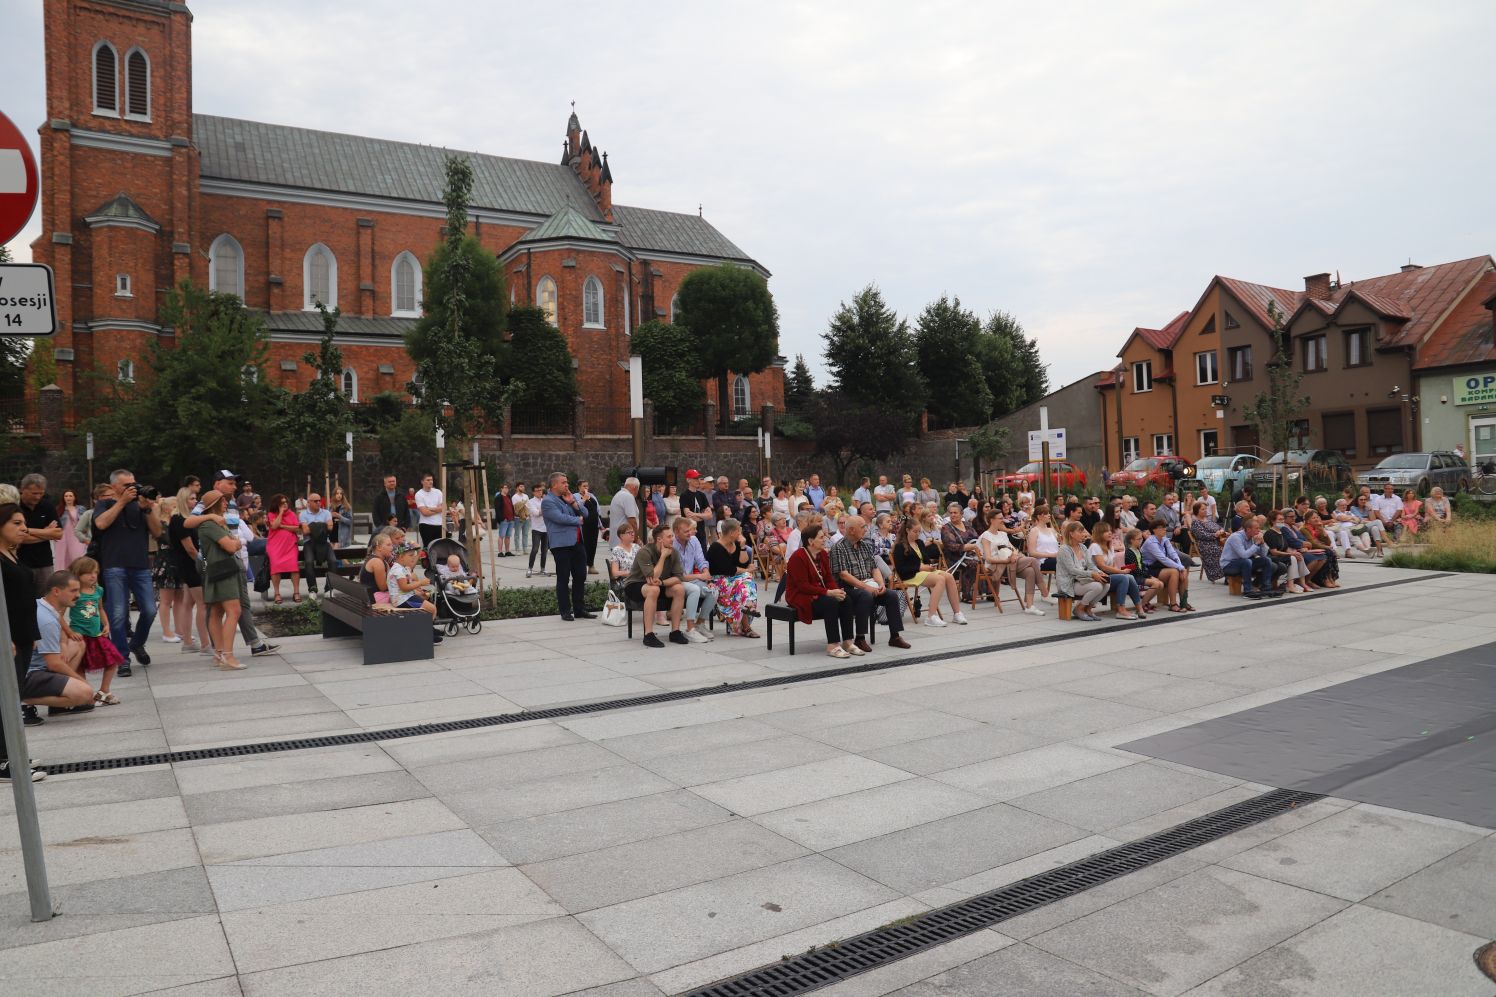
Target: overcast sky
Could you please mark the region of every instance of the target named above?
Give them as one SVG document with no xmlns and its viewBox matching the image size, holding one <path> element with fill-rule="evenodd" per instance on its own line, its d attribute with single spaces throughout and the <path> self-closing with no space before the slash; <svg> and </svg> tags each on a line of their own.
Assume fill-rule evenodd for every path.
<svg viewBox="0 0 1496 997">
<path fill-rule="evenodd" d="M 1132 327 L 1160 325 L 1194 303 L 1213 273 L 1295 288 L 1306 274 L 1336 270 L 1347 280 L 1496 251 L 1492 84 L 1496 77 L 1496 5 L 1485 0 L 1434 3 L 935 3 L 573 4 L 547 10 L 474 0 L 413 4 L 406 0 L 195 0 L 194 81 L 196 111 L 550 161 L 557 159 L 571 100 L 595 144 L 609 152 L 618 203 L 703 213 L 772 273 L 786 355 L 804 353 L 820 377 L 822 336 L 832 311 L 870 281 L 911 321 L 926 302 L 948 292 L 978 311 L 1009 310 L 1037 337 L 1055 386 L 1107 366 Z M 30 134 L 45 117 L 40 0 L 4 0 L 0 21 L 0 107 Z M 24 261 L 38 220 L 12 246 Z"/>
</svg>

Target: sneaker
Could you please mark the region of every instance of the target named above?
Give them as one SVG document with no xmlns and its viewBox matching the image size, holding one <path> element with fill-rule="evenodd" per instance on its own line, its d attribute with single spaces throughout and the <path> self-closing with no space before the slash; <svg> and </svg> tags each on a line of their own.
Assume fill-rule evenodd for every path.
<svg viewBox="0 0 1496 997">
<path fill-rule="evenodd" d="M 1023 610 L 1024 613 L 1029 615 L 1042 617 L 1046 615 L 1043 610 L 1035 606 L 1031 606 Z"/>
<path fill-rule="evenodd" d="M 576 619 L 585 620 L 597 619 L 597 614 L 585 611 L 579 611 L 574 614 Z"/>
<path fill-rule="evenodd" d="M 444 638 L 442 634 L 435 632 L 433 634 L 433 644 L 439 644 L 443 642 Z"/>
<path fill-rule="evenodd" d="M 151 663 L 150 654 L 142 647 L 140 648 L 132 648 L 133 653 L 138 663 L 144 666 L 149 666 Z"/>
<path fill-rule="evenodd" d="M 925 619 L 925 626 L 941 628 L 948 625 L 941 617 L 932 614 Z"/>
<path fill-rule="evenodd" d="M 652 631 L 643 637 L 642 642 L 644 646 L 654 648 L 663 648 L 666 644 Z"/>
<path fill-rule="evenodd" d="M 959 625 L 967 625 L 969 622 L 964 616 L 963 612 L 957 611 L 952 620 Z"/>
<path fill-rule="evenodd" d="M 10 782 L 12 778 L 10 763 L 6 761 L 0 763 L 0 781 Z M 47 777 L 47 773 L 45 769 L 32 767 L 30 770 L 31 781 L 34 783 L 42 781 Z"/>
<path fill-rule="evenodd" d="M 28 727 L 39 726 L 45 723 L 45 719 L 40 714 L 36 706 L 32 705 L 23 705 L 23 725 Z"/>
<path fill-rule="evenodd" d="M 696 632 L 700 633 L 708 642 L 715 640 L 715 635 L 713 631 L 709 629 L 705 631 L 701 631 L 698 625 Z"/>
<path fill-rule="evenodd" d="M 530 569 L 527 569 L 525 573 L 525 578 L 531 578 L 533 573 Z"/>
<path fill-rule="evenodd" d="M 73 707 L 49 707 L 48 712 L 48 716 L 66 715 L 91 712 L 95 707 L 93 701 L 85 704 Z"/>
<path fill-rule="evenodd" d="M 117 677 L 127 678 L 133 676 L 133 671 L 127 660 L 126 662 L 118 666 L 116 673 Z"/>
<path fill-rule="evenodd" d="M 1043 597 L 1045 601 L 1052 605 L 1057 605 L 1058 601 L 1058 597 L 1052 594 L 1051 595 Z"/>
<path fill-rule="evenodd" d="M 669 642 L 677 644 L 686 644 L 691 643 L 683 632 L 679 630 L 672 630 L 669 636 Z"/>
<path fill-rule="evenodd" d="M 687 642 L 700 644 L 708 642 L 708 638 L 698 629 L 692 629 L 684 632 L 684 637 Z"/>
<path fill-rule="evenodd" d="M 178 644 L 182 642 L 182 638 L 180 636 L 174 635 L 169 636 L 163 635 L 161 639 L 163 643 L 170 644 Z"/>
<path fill-rule="evenodd" d="M 251 656 L 259 656 L 274 653 L 279 649 L 279 645 L 265 642 L 251 649 Z"/>
</svg>

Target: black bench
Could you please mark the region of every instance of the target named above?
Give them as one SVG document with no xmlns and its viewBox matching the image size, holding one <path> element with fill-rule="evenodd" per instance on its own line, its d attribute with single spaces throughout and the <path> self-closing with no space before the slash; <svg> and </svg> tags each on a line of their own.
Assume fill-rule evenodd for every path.
<svg viewBox="0 0 1496 997">
<path fill-rule="evenodd" d="M 323 639 L 362 636 L 363 665 L 369 665 L 412 660 L 428 660 L 434 658 L 434 633 L 432 619 L 425 611 L 404 611 L 388 612 L 375 609 L 368 592 L 362 585 L 334 573 L 328 575 L 329 594 L 320 600 Z"/>
<path fill-rule="evenodd" d="M 766 650 L 773 650 L 773 623 L 777 620 L 789 624 L 789 648 L 791 656 L 795 655 L 795 626 L 799 621 L 796 611 L 785 603 L 775 602 L 765 606 L 763 613 L 766 624 Z M 875 611 L 869 622 L 868 640 L 870 644 L 876 645 L 877 616 Z"/>
</svg>

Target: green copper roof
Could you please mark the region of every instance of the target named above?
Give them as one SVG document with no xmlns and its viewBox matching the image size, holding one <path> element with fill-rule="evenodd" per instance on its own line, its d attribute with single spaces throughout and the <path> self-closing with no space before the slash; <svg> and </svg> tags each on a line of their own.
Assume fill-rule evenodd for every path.
<svg viewBox="0 0 1496 997">
<path fill-rule="evenodd" d="M 575 209 L 568 205 L 562 208 L 518 240 L 517 244 L 557 241 L 595 241 L 618 242 L 616 234 L 601 227 L 584 217 Z"/>
</svg>

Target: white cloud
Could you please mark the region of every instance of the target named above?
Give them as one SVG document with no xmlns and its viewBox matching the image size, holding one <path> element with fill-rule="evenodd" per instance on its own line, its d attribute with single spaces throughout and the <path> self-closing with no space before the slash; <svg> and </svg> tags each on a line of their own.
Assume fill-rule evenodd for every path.
<svg viewBox="0 0 1496 997">
<path fill-rule="evenodd" d="M 786 351 L 817 363 L 826 317 L 865 283 L 878 282 L 894 306 L 910 316 L 944 291 L 979 311 L 1007 309 L 1036 334 L 1056 384 L 1106 366 L 1130 328 L 1161 323 L 1192 304 L 1214 272 L 1292 287 L 1302 274 L 1339 269 L 1347 279 L 1390 271 L 1411 256 L 1424 264 L 1491 252 L 1493 140 L 1478 109 L 1493 80 L 1487 42 L 1496 27 L 1496 5 L 1464 0 L 1412 8 L 1386 0 L 1241 5 L 961 3 L 762 3 L 747 7 L 664 2 L 641 10 L 589 1 L 519 16 L 511 6 L 468 0 L 413 5 L 403 0 L 257 0 L 256 4 L 194 4 L 195 103 L 201 111 L 538 159 L 555 159 L 571 99 L 595 142 L 610 153 L 619 202 L 703 213 L 774 272 Z M 45 118 L 39 7 L 24 4 L 0 44 L 7 75 L 5 109 L 27 130 Z"/>
</svg>

